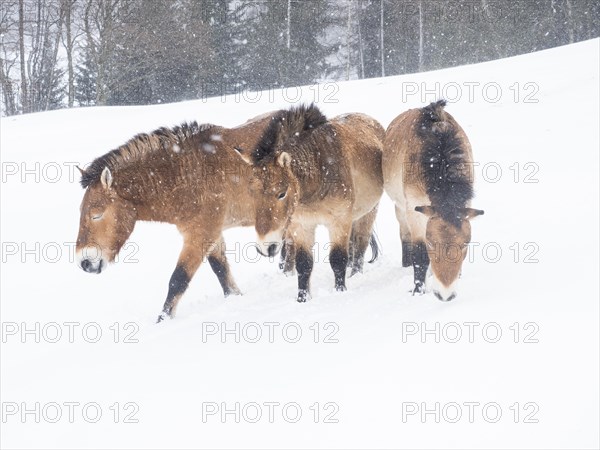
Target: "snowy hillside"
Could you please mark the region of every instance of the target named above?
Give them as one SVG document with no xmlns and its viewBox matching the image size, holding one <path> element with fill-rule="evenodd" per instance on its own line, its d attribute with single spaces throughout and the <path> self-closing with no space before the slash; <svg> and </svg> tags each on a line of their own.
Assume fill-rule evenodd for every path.
<svg viewBox="0 0 600 450">
<path fill-rule="evenodd" d="M 0 121 L 2 172 L 1 197 L 2 262 L 1 271 L 1 448 L 479 448 L 598 448 L 599 398 L 599 206 L 599 39 L 493 62 L 422 74 L 259 93 L 158 106 L 75 109 L 7 118 Z M 290 100 L 315 101 L 329 117 L 351 111 L 368 113 L 385 125 L 408 108 L 421 106 L 443 96 L 449 100 L 448 108 L 469 135 L 477 163 L 475 208 L 485 209 L 485 215 L 473 221 L 473 243 L 463 271 L 458 298 L 447 304 L 430 295 L 411 297 L 412 269 L 402 269 L 398 226 L 391 201 L 384 196 L 376 225 L 384 254 L 361 275 L 348 279 L 348 292 L 335 293 L 330 265 L 324 261 L 327 234 L 319 231 L 312 283 L 313 299 L 304 305 L 295 302 L 296 280 L 278 273 L 277 264 L 255 255 L 253 228 L 231 230 L 225 233 L 233 275 L 245 295 L 226 299 L 208 265 L 202 266 L 180 304 L 176 319 L 155 326 L 182 241 L 173 225 L 139 223 L 118 262 L 101 275 L 88 275 L 73 264 L 82 194 L 74 164 L 83 165 L 125 142 L 131 135 L 190 120 L 233 126 L 261 113 L 288 106 Z"/>
</svg>

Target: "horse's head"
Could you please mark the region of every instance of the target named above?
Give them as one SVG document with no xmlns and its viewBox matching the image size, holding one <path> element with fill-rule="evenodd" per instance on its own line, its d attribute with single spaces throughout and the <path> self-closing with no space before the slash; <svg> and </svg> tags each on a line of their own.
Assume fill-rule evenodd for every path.
<svg viewBox="0 0 600 450">
<path fill-rule="evenodd" d="M 258 251 L 264 256 L 273 256 L 279 251 L 284 234 L 298 200 L 299 184 L 292 171 L 292 157 L 287 151 L 300 142 L 315 129 L 328 121 L 315 104 L 301 105 L 280 111 L 272 116 L 270 122 L 256 146 L 249 152 L 236 146 L 236 149 L 244 161 L 253 167 L 253 176 L 250 184 L 255 198 L 255 223 Z"/>
<path fill-rule="evenodd" d="M 468 246 L 471 239 L 471 230 L 470 219 L 483 214 L 485 211 L 468 208 L 464 208 L 458 211 L 455 220 L 449 221 L 436 212 L 435 208 L 431 206 L 418 206 L 415 210 L 426 215 L 428 219 L 426 229 L 426 245 L 433 276 L 433 291 L 437 298 L 443 301 L 451 301 L 456 295 L 456 283 L 460 275 L 462 264 L 467 254 Z"/>
<path fill-rule="evenodd" d="M 274 256 L 280 249 L 285 231 L 297 202 L 298 184 L 291 170 L 291 157 L 287 152 L 282 152 L 273 158 L 269 158 L 254 165 L 251 186 L 255 199 L 256 214 L 255 225 L 257 236 L 257 250 L 264 256 Z"/>
<path fill-rule="evenodd" d="M 99 273 L 106 268 L 108 263 L 113 261 L 123 245 L 133 231 L 137 215 L 135 207 L 131 202 L 120 197 L 113 186 L 113 178 L 109 169 L 105 167 L 99 178 L 87 186 L 81 206 L 80 226 L 76 245 L 77 263 L 84 271 L 91 273 Z M 83 180 L 86 174 L 82 170 Z"/>
</svg>

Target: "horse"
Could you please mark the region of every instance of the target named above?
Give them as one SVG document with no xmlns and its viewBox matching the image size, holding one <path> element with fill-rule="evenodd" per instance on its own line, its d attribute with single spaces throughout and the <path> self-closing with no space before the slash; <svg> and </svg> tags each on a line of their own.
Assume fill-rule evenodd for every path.
<svg viewBox="0 0 600 450">
<path fill-rule="evenodd" d="M 331 241 L 329 261 L 334 274 L 336 291 L 346 291 L 346 269 L 350 261 L 353 274 L 361 271 L 367 246 L 372 243 L 375 258 L 378 254 L 372 231 L 380 199 L 383 194 L 383 177 L 381 169 L 382 144 L 385 132 L 382 126 L 371 117 L 357 113 L 343 115 L 328 121 L 315 104 L 296 106 L 276 114 L 254 150 L 238 148 L 241 156 L 252 168 L 254 176 L 249 186 L 255 194 L 257 247 L 262 255 L 274 256 L 279 251 L 283 237 L 286 243 L 286 260 L 295 262 L 298 279 L 297 301 L 303 303 L 310 297 L 310 278 L 314 262 L 312 253 L 316 225 L 326 225 Z M 352 260 L 348 257 L 351 248 Z"/>
<path fill-rule="evenodd" d="M 241 293 L 231 274 L 222 233 L 226 229 L 238 226 L 252 226 L 255 221 L 254 200 L 248 188 L 250 174 L 247 165 L 241 161 L 235 147 L 243 146 L 254 147 L 260 139 L 275 113 L 266 113 L 234 128 L 226 128 L 210 124 L 187 123 L 171 128 L 160 128 L 148 134 L 138 134 L 123 145 L 96 159 L 81 174 L 81 186 L 86 190 L 80 208 L 79 232 L 76 243 L 77 264 L 86 272 L 99 274 L 112 262 L 132 232 L 137 221 L 158 221 L 175 224 L 185 241 L 169 283 L 167 296 L 158 322 L 174 316 L 176 307 L 192 278 L 206 256 L 222 287 L 225 296 Z"/>
<path fill-rule="evenodd" d="M 402 246 L 402 267 L 414 266 L 414 293 L 425 294 L 425 280 L 430 262 L 433 281 L 433 292 L 440 301 L 449 301 L 456 297 L 456 286 L 471 237 L 470 219 L 482 215 L 484 211 L 471 208 L 470 204 L 474 195 L 473 184 L 473 161 L 472 148 L 465 132 L 452 116 L 444 110 L 447 102 L 440 100 L 423 108 L 407 110 L 393 120 L 386 131 L 382 162 L 385 190 L 394 202 L 397 219 L 399 223 Z"/>
</svg>

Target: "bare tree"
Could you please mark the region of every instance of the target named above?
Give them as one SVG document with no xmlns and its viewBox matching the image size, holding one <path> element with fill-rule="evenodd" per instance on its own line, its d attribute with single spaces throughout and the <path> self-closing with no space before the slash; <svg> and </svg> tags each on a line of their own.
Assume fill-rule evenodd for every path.
<svg viewBox="0 0 600 450">
<path fill-rule="evenodd" d="M 17 46 L 18 48 L 18 34 L 17 36 L 18 22 L 17 13 L 18 9 L 16 0 L 5 0 L 0 11 L 0 89 L 2 93 L 2 114 L 11 115 L 18 113 L 16 98 L 16 94 L 11 77 L 11 70 L 16 64 L 18 57 Z"/>
<path fill-rule="evenodd" d="M 59 68 L 57 63 L 64 16 L 60 0 L 37 0 L 29 4 L 34 7 L 26 14 L 28 20 L 23 37 L 23 43 L 26 49 L 26 54 L 23 58 L 26 62 L 28 103 L 24 103 L 24 112 L 43 111 L 61 106 L 62 100 L 62 72 Z"/>
<path fill-rule="evenodd" d="M 287 49 L 290 49 L 291 43 L 291 22 L 292 4 L 292 0 L 288 0 L 287 5 L 287 41 L 286 43 Z"/>
<path fill-rule="evenodd" d="M 73 56 L 75 41 L 77 38 L 77 34 L 72 32 L 73 18 L 73 10 L 78 0 L 63 0 L 62 7 L 64 14 L 65 28 L 64 45 L 67 57 L 67 70 L 68 82 L 67 86 L 68 100 L 68 107 L 71 108 L 74 104 L 75 93 L 74 88 L 74 69 Z"/>
<path fill-rule="evenodd" d="M 419 72 L 422 72 L 424 67 L 424 40 L 423 19 L 424 21 L 423 12 L 423 7 L 422 0 L 420 0 L 418 5 L 419 19 Z"/>
<path fill-rule="evenodd" d="M 20 64 L 21 86 L 21 96 L 22 112 L 25 113 L 29 112 L 29 105 L 28 88 L 26 70 L 25 66 L 24 27 L 25 18 L 24 15 L 24 0 L 19 0 L 18 8 L 19 28 L 19 54 Z"/>
<path fill-rule="evenodd" d="M 385 37 L 384 33 L 385 27 L 384 2 L 384 0 L 379 0 L 381 1 L 380 12 L 380 47 L 381 53 L 380 52 L 381 62 L 381 76 L 385 78 Z"/>
<path fill-rule="evenodd" d="M 86 0 L 84 11 L 84 30 L 86 37 L 86 46 L 94 62 L 96 73 L 96 105 L 105 105 L 107 101 L 109 92 L 107 84 L 109 77 L 108 73 L 109 69 L 108 65 L 110 56 L 114 51 L 116 44 L 113 39 L 115 23 L 119 13 L 120 0 Z"/>
</svg>

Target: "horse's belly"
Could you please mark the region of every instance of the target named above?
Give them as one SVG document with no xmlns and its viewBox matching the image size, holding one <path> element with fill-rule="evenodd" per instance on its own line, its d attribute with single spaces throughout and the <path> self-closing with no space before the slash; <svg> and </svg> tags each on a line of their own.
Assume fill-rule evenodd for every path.
<svg viewBox="0 0 600 450">
<path fill-rule="evenodd" d="M 379 170 L 374 173 L 372 171 L 353 172 L 354 195 L 353 216 L 354 219 L 359 218 L 371 211 L 379 202 L 383 194 L 383 179 Z"/>
</svg>

